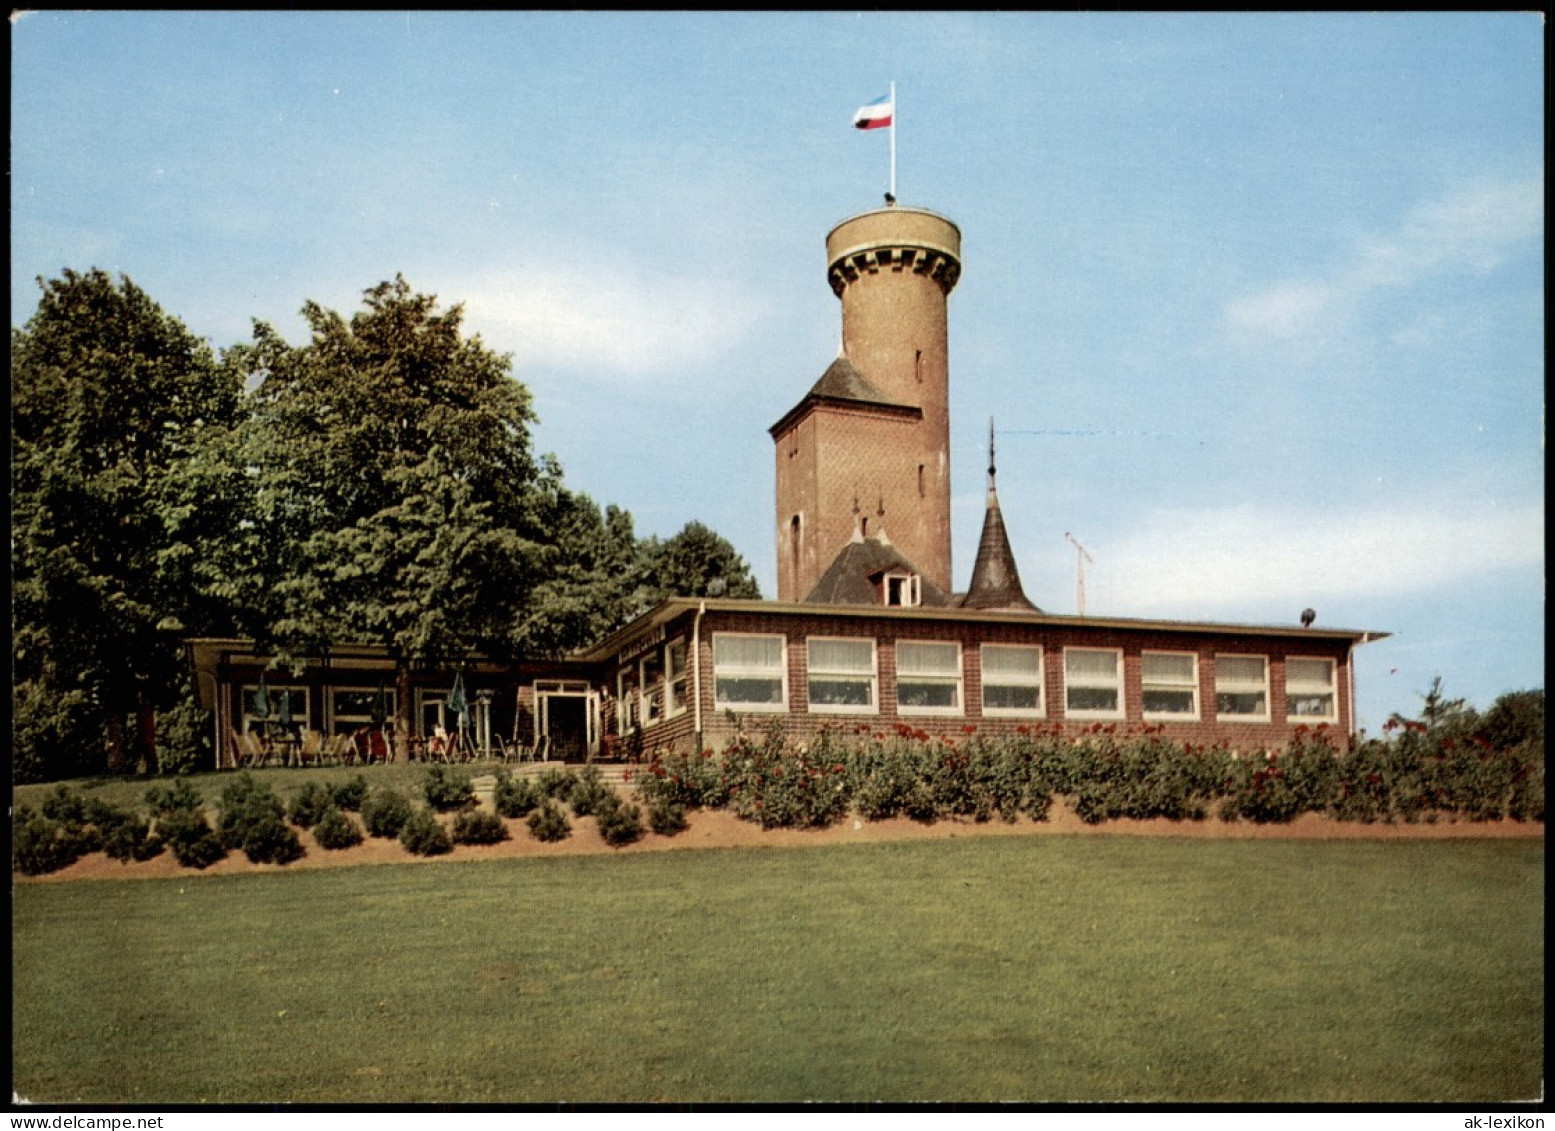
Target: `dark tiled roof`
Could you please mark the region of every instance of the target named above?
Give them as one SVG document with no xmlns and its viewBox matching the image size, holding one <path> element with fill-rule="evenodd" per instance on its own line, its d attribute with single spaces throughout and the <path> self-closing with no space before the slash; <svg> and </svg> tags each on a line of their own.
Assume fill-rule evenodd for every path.
<svg viewBox="0 0 1555 1131">
<path fill-rule="evenodd" d="M 961 607 L 975 609 L 1007 609 L 1040 612 L 1024 595 L 1017 568 L 995 492 L 990 488 L 982 533 L 969 589 L 960 600 Z"/>
<path fill-rule="evenodd" d="M 769 430 L 776 437 L 815 404 L 854 405 L 875 409 L 894 414 L 921 415 L 921 407 L 892 400 L 859 372 L 856 366 L 844 355 L 839 355 L 802 399 Z"/>
<path fill-rule="evenodd" d="M 925 607 L 947 607 L 952 600 L 892 544 L 877 537 L 864 538 L 856 535 L 843 548 L 805 599 L 806 604 L 883 605 L 880 577 L 891 570 L 920 576 L 920 604 Z"/>
</svg>

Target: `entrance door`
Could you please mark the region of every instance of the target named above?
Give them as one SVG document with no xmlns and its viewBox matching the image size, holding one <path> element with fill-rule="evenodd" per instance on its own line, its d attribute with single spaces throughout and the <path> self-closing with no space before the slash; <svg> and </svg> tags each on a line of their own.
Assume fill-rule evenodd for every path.
<svg viewBox="0 0 1555 1131">
<path fill-rule="evenodd" d="M 549 737 L 549 757 L 554 759 L 572 762 L 585 761 L 590 753 L 590 732 L 588 715 L 589 699 L 585 695 L 551 694 L 543 697 L 545 709 L 542 714 L 542 732 Z"/>
</svg>

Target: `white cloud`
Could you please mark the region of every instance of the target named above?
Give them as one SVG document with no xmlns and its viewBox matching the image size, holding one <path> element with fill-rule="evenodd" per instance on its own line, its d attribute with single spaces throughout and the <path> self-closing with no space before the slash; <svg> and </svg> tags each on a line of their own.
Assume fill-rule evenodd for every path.
<svg viewBox="0 0 1555 1131">
<path fill-rule="evenodd" d="M 1544 186 L 1541 174 L 1517 181 L 1484 182 L 1447 198 L 1418 206 L 1392 234 L 1360 240 L 1348 259 L 1320 278 L 1281 280 L 1256 293 L 1231 300 L 1226 306 L 1226 319 L 1233 330 L 1248 335 L 1289 338 L 1314 331 L 1340 310 L 1373 290 L 1386 287 L 1406 288 L 1432 275 L 1456 272 L 1490 272 L 1515 248 L 1542 237 L 1544 221 Z"/>
<path fill-rule="evenodd" d="M 1160 616 L 1167 609 L 1174 615 L 1304 603 L 1419 593 L 1507 569 L 1543 566 L 1544 518 L 1542 502 L 1494 506 L 1425 502 L 1405 508 L 1334 513 L 1245 506 L 1206 511 L 1176 509 L 1155 511 L 1125 540 L 1106 549 L 1110 610 L 1123 615 Z"/>
<path fill-rule="evenodd" d="M 755 324 L 759 305 L 725 280 L 652 275 L 627 271 L 610 272 L 595 260 L 572 272 L 546 268 L 480 273 L 461 279 L 459 290 L 466 308 L 466 325 L 494 347 L 513 353 L 518 371 L 538 366 L 588 373 L 604 381 L 641 380 L 714 361 L 739 345 Z"/>
</svg>

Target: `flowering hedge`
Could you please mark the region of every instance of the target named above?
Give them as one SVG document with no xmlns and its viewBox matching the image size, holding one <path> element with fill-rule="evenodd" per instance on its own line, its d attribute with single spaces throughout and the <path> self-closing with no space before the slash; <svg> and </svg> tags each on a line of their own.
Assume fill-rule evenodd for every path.
<svg viewBox="0 0 1555 1131">
<path fill-rule="evenodd" d="M 959 739 L 937 737 L 904 725 L 885 732 L 826 730 L 806 742 L 773 727 L 760 736 L 739 732 L 721 752 L 661 753 L 632 771 L 634 788 L 649 807 L 725 808 L 764 827 L 825 827 L 852 812 L 867 820 L 909 818 L 1045 819 L 1054 798 L 1061 797 L 1088 824 L 1124 817 L 1201 820 L 1216 812 L 1224 821 L 1287 822 L 1308 811 L 1340 820 L 1406 822 L 1443 819 L 1543 821 L 1544 765 L 1542 741 L 1499 750 L 1485 739 L 1433 732 L 1422 724 L 1409 722 L 1342 752 L 1330 727 L 1300 728 L 1284 750 L 1249 753 L 1170 740 L 1158 729 L 1129 735 L 1101 725 L 1074 739 L 1048 728 L 1023 728 L 1014 735 L 985 736 L 969 725 Z"/>
</svg>

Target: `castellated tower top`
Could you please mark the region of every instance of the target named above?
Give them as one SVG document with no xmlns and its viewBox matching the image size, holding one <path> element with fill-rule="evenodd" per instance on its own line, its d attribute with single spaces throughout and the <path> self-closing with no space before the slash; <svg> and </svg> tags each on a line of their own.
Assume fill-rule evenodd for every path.
<svg viewBox="0 0 1555 1131">
<path fill-rule="evenodd" d="M 901 271 L 905 269 L 935 280 L 947 296 L 960 277 L 960 229 L 945 217 L 923 209 L 892 207 L 855 216 L 837 225 L 827 236 L 828 274 L 833 292 L 840 297 L 850 282 L 881 269 Z"/>
</svg>

